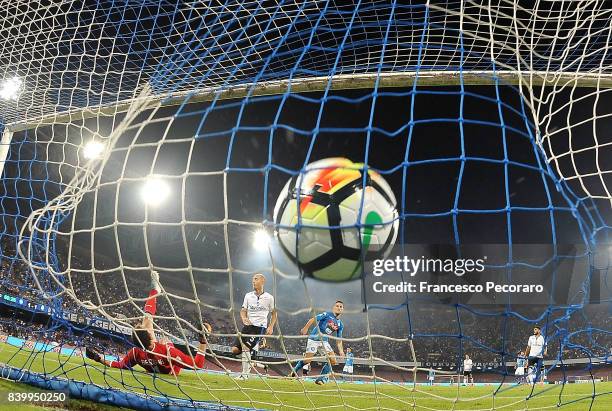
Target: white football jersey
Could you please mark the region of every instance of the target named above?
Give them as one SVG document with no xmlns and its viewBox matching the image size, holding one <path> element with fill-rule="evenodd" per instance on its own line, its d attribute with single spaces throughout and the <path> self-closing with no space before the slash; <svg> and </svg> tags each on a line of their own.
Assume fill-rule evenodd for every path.
<svg viewBox="0 0 612 411">
<path fill-rule="evenodd" d="M 464 371 L 472 371 L 472 369 L 473 363 L 471 359 L 465 359 L 463 362 Z"/>
<path fill-rule="evenodd" d="M 541 334 L 540 336 L 531 335 L 528 341 L 528 345 L 530 349 L 528 356 L 531 357 L 537 357 L 542 358 L 544 349 L 544 338 Z"/>
<path fill-rule="evenodd" d="M 247 310 L 247 317 L 253 325 L 261 327 L 267 327 L 268 321 L 268 316 L 274 308 L 274 298 L 271 294 L 264 292 L 258 297 L 254 290 L 245 295 L 242 307 Z"/>
</svg>

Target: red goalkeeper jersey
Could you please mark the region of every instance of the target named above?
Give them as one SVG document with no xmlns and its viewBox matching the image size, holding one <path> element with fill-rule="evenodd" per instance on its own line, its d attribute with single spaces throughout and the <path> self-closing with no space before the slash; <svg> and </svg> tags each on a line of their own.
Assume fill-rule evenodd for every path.
<svg viewBox="0 0 612 411">
<path fill-rule="evenodd" d="M 149 372 L 178 375 L 182 368 L 194 369 L 203 367 L 205 360 L 205 356 L 198 352 L 196 356 L 192 358 L 178 349 L 171 343 L 164 344 L 156 341 L 151 352 L 147 352 L 139 348 L 134 347 L 119 361 L 112 361 L 110 366 L 114 368 L 130 368 L 137 364 L 143 367 Z"/>
</svg>

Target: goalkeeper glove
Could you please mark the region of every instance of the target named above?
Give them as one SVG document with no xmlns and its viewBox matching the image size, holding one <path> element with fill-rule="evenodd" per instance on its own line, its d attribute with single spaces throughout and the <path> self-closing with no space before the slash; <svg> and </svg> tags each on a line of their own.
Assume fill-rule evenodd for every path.
<svg viewBox="0 0 612 411">
<path fill-rule="evenodd" d="M 102 354 L 93 348 L 87 347 L 86 348 L 86 357 L 90 359 L 99 363 L 103 363 L 103 358 Z"/>
<path fill-rule="evenodd" d="M 206 344 L 206 339 L 212 332 L 212 328 L 210 324 L 208 323 L 204 323 L 203 326 L 203 330 L 200 332 L 199 337 L 199 342 L 203 344 Z"/>
</svg>

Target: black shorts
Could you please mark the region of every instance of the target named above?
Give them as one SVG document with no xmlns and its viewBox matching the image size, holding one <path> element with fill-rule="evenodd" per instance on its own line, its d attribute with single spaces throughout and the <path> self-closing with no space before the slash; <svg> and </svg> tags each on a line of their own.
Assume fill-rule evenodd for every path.
<svg viewBox="0 0 612 411">
<path fill-rule="evenodd" d="M 463 374 L 465 376 L 472 377 L 472 371 L 464 371 Z"/>
<path fill-rule="evenodd" d="M 249 334 L 253 336 L 242 335 L 242 345 L 238 336 L 235 338 L 233 346 L 238 347 L 241 351 L 244 344 L 250 351 L 254 348 L 265 334 L 266 328 L 252 325 L 242 327 L 241 334 Z"/>
<path fill-rule="evenodd" d="M 528 357 L 528 366 L 530 367 L 535 365 L 536 367 L 536 371 L 539 371 L 541 368 L 543 363 L 543 359 L 538 357 Z"/>
</svg>

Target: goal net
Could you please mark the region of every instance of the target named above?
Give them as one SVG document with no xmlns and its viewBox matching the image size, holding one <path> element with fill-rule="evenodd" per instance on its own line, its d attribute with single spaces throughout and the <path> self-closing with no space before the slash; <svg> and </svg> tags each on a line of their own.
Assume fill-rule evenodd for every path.
<svg viewBox="0 0 612 411">
<path fill-rule="evenodd" d="M 0 375 L 81 398 L 136 408 L 386 409 L 427 408 L 529 409 L 571 404 L 604 408 L 611 388 L 600 385 L 610 376 L 612 298 L 609 289 L 612 205 L 612 62 L 611 53 L 612 8 L 604 1 L 548 2 L 500 1 L 403 2 L 390 0 L 336 1 L 86 1 L 5 3 L 0 28 L 0 156 L 1 172 Z M 309 227 L 300 213 L 292 227 L 282 226 L 273 211 L 287 181 L 301 181 L 314 161 L 338 156 L 351 160 L 365 183 L 375 170 L 393 191 L 397 217 L 374 224 L 398 227 L 390 257 L 459 259 L 466 254 L 486 259 L 482 279 L 516 286 L 520 279 L 546 279 L 546 290 L 538 298 L 526 298 L 519 293 L 473 292 L 467 300 L 448 293 L 373 293 L 373 278 L 366 262 L 353 282 L 325 282 L 312 278 L 296 265 L 275 234 L 282 228 L 299 234 Z M 85 358 L 85 348 L 96 349 L 109 361 L 120 359 L 133 347 L 132 332 L 146 315 L 152 271 L 159 272 L 161 287 L 152 319 L 157 341 L 169 340 L 193 359 L 204 322 L 212 325 L 204 369 L 175 375 L 144 371 L 141 367 L 118 369 Z M 287 377 L 307 348 L 304 324 L 343 300 L 343 335 L 329 337 L 335 353 L 339 341 L 355 355 L 352 367 L 341 355 L 323 388 L 313 383 L 331 359 L 316 353 L 308 376 Z M 251 356 L 249 379 L 244 379 L 243 357 L 231 353 L 235 338 L 244 333 L 240 310 L 255 273 L 262 273 L 279 317 L 273 331 Z M 547 349 L 535 379 L 556 385 L 531 385 L 514 371 L 535 326 L 540 327 Z M 372 233 L 372 222 L 345 226 L 328 222 L 316 229 L 346 233 Z M 494 387 L 464 390 L 465 355 L 471 356 L 474 382 Z M 589 383 L 563 390 L 578 375 Z M 365 202 L 363 194 L 356 211 L 361 216 Z"/>
</svg>

